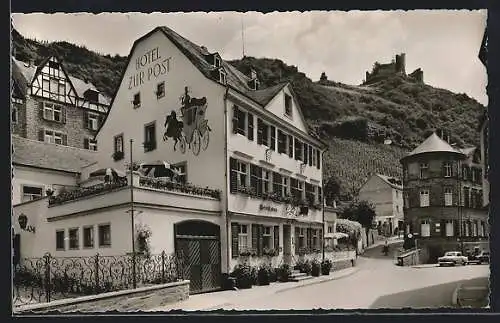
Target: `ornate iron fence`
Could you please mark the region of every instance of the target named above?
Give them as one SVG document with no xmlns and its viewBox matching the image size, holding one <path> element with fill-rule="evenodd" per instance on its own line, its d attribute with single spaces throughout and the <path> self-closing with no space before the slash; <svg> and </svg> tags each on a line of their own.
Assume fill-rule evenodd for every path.
<svg viewBox="0 0 500 323">
<path fill-rule="evenodd" d="M 88 257 L 54 257 L 48 253 L 42 258 L 24 258 L 13 268 L 13 302 L 14 306 L 36 303 L 47 302 L 58 299 L 109 292 L 177 281 L 184 279 L 183 258 L 181 254 L 172 255 L 162 252 L 161 254 L 145 256 L 141 255 L 102 256 L 98 254 Z"/>
</svg>

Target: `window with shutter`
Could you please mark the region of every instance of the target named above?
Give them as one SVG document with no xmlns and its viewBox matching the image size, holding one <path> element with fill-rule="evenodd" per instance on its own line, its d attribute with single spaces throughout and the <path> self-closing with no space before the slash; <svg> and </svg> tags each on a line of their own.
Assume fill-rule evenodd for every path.
<svg viewBox="0 0 500 323">
<path fill-rule="evenodd" d="M 251 224 L 252 238 L 252 250 L 253 248 L 255 252 L 258 252 L 259 240 L 259 225 L 257 224 Z"/>
<path fill-rule="evenodd" d="M 270 146 L 269 146 L 271 150 L 275 150 L 276 148 L 276 128 L 274 126 L 270 126 L 270 133 L 271 131 L 270 138 Z"/>
<path fill-rule="evenodd" d="M 238 185 L 237 180 L 237 160 L 231 157 L 230 158 L 230 193 L 236 193 Z"/>
<path fill-rule="evenodd" d="M 316 150 L 317 160 L 317 169 L 320 169 L 321 167 L 321 158 L 320 151 L 318 150 Z"/>
<path fill-rule="evenodd" d="M 278 129 L 277 131 L 278 135 L 277 136 L 278 141 L 278 145 L 277 149 L 278 153 L 286 153 L 286 136 L 282 131 Z"/>
<path fill-rule="evenodd" d="M 258 166 L 254 165 L 251 165 L 250 168 L 251 177 L 250 178 L 250 184 L 253 189 L 254 189 L 257 196 L 261 196 L 262 192 L 261 181 L 262 172 L 262 168 Z"/>
<path fill-rule="evenodd" d="M 295 244 L 295 254 L 299 254 L 300 246 L 300 236 L 301 232 L 299 227 L 295 227 L 295 238 L 294 236 Z M 303 239 L 303 236 L 302 237 Z"/>
<path fill-rule="evenodd" d="M 279 226 L 274 226 L 273 231 L 274 237 L 273 248 L 274 248 L 276 253 L 280 252 L 279 251 L 280 244 L 279 243 Z"/>
<path fill-rule="evenodd" d="M 295 160 L 302 160 L 302 153 L 303 145 L 296 137 L 295 139 Z"/>
<path fill-rule="evenodd" d="M 282 192 L 282 176 L 280 173 L 274 172 L 273 173 L 273 192 L 277 194 L 279 195 L 277 196 L 281 196 Z"/>
<path fill-rule="evenodd" d="M 248 139 L 253 141 L 254 139 L 254 118 L 253 114 L 249 113 L 247 113 L 248 125 L 248 130 L 247 137 Z"/>
<path fill-rule="evenodd" d="M 289 135 L 288 136 L 288 154 L 290 158 L 293 158 L 294 154 L 294 143 L 293 136 Z"/>
<path fill-rule="evenodd" d="M 257 118 L 257 144 L 262 145 L 263 141 L 263 123 L 261 119 L 259 118 Z"/>
<path fill-rule="evenodd" d="M 238 108 L 235 104 L 233 107 L 233 116 L 232 121 L 233 129 L 233 133 L 236 134 L 238 133 L 238 126 L 239 122 L 238 117 Z"/>
<path fill-rule="evenodd" d="M 304 164 L 308 164 L 308 160 L 309 154 L 308 156 L 309 149 L 309 145 L 307 143 L 303 143 L 303 158 Z"/>
</svg>

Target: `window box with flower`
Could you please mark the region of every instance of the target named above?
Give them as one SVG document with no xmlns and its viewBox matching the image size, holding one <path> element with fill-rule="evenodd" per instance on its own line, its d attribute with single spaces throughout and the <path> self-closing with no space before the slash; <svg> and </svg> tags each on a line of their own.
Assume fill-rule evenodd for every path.
<svg viewBox="0 0 500 323">
<path fill-rule="evenodd" d="M 262 254 L 265 256 L 271 257 L 278 256 L 279 252 L 276 249 L 272 248 L 265 248 L 267 247 L 263 248 Z"/>
<path fill-rule="evenodd" d="M 112 154 L 112 158 L 116 161 L 120 160 L 124 158 L 124 152 L 122 151 L 116 151 Z"/>
</svg>

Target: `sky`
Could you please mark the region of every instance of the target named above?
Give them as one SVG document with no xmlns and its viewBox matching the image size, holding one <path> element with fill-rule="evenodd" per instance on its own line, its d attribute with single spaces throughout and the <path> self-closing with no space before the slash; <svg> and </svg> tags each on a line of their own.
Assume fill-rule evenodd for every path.
<svg viewBox="0 0 500 323">
<path fill-rule="evenodd" d="M 388 64 L 397 53 L 406 53 L 406 68 L 407 74 L 418 68 L 424 70 L 424 83 L 458 93 L 465 93 L 486 105 L 489 101 L 486 93 L 487 75 L 486 69 L 477 58 L 487 20 L 487 10 L 416 10 L 412 11 L 337 11 L 283 12 L 263 13 L 255 12 L 239 13 L 235 12 L 189 13 L 112 13 L 90 14 L 85 13 L 27 14 L 12 14 L 13 27 L 25 37 L 50 41 L 67 41 L 101 53 L 127 56 L 134 41 L 158 26 L 165 25 L 196 44 L 206 46 L 210 52 L 216 51 L 226 60 L 241 58 L 244 52 L 246 56 L 273 58 L 280 59 L 289 65 L 295 65 L 311 79 L 316 82 L 323 71 L 333 81 L 357 85 L 363 81 L 366 71 L 371 69 L 375 61 Z"/>
</svg>

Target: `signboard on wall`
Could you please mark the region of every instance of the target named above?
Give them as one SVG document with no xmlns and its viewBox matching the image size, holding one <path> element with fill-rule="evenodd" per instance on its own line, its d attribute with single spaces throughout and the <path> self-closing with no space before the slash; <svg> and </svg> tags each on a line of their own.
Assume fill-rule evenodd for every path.
<svg viewBox="0 0 500 323">
<path fill-rule="evenodd" d="M 135 70 L 133 74 L 129 76 L 128 83 L 128 89 L 131 90 L 136 87 L 137 87 L 168 73 L 170 71 L 171 57 L 163 57 L 160 52 L 159 47 L 155 47 L 155 48 L 148 50 L 142 55 L 136 58 L 135 62 Z"/>
</svg>

